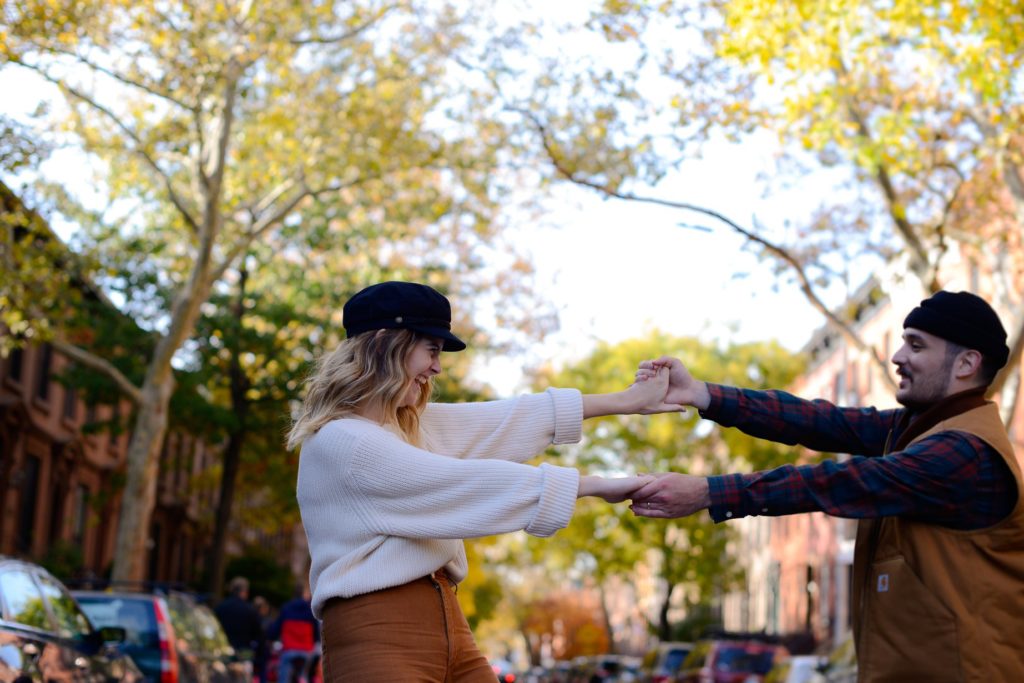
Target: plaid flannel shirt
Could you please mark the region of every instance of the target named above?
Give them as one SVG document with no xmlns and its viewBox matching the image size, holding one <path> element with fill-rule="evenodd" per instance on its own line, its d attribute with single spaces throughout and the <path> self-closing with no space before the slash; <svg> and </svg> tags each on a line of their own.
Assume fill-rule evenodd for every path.
<svg viewBox="0 0 1024 683">
<path fill-rule="evenodd" d="M 750 474 L 731 474 L 709 477 L 711 505 L 708 511 L 716 522 L 752 515 L 774 516 L 814 511 L 845 518 L 869 518 L 899 516 L 957 529 L 976 529 L 990 526 L 1007 516 L 1016 502 L 1017 492 L 1012 473 L 999 454 L 980 438 L 957 431 L 941 432 L 911 444 L 904 450 L 883 455 L 886 440 L 904 409 L 842 408 L 822 400 L 807 401 L 781 391 L 757 391 L 710 384 L 711 404 L 701 415 L 723 426 L 737 428 L 751 436 L 825 452 L 851 454 L 844 462 L 830 460 L 814 465 L 789 465 Z"/>
</svg>

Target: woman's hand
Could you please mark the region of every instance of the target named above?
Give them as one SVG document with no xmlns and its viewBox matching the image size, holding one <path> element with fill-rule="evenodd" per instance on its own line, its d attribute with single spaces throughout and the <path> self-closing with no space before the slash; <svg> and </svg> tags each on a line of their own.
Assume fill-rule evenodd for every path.
<svg viewBox="0 0 1024 683">
<path fill-rule="evenodd" d="M 684 411 L 685 407 L 677 403 L 669 403 L 666 399 L 670 385 L 670 369 L 667 367 L 652 368 L 644 373 L 637 372 L 635 383 L 622 393 L 625 409 L 620 412 L 627 414 L 632 413 L 647 414 Z"/>
<path fill-rule="evenodd" d="M 577 498 L 588 496 L 599 497 L 610 503 L 616 503 L 621 502 L 631 497 L 633 493 L 640 489 L 653 480 L 651 475 L 638 475 L 627 477 L 607 478 L 596 475 L 581 475 Z"/>
<path fill-rule="evenodd" d="M 671 369 L 667 367 L 650 367 L 636 373 L 636 381 L 625 390 L 607 394 L 588 394 L 583 396 L 584 418 L 621 414 L 647 414 L 684 411 L 685 407 L 679 404 L 666 402 L 666 395 L 670 386 Z"/>
<path fill-rule="evenodd" d="M 637 381 L 647 381 L 667 370 L 669 374 L 669 383 L 664 400 L 667 404 L 676 405 L 692 406 L 700 410 L 706 410 L 710 403 L 710 396 L 706 383 L 695 379 L 679 359 L 667 356 L 663 356 L 657 359 L 641 361 L 636 374 Z"/>
</svg>

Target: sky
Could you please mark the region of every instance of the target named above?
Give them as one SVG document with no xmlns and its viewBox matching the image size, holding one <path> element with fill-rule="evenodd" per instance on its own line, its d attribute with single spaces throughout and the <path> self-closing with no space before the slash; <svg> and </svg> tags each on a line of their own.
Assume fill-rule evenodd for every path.
<svg viewBox="0 0 1024 683">
<path fill-rule="evenodd" d="M 762 262 L 745 247 L 745 240 L 725 225 L 692 213 L 618 200 L 607 200 L 585 188 L 563 186 L 549 202 L 552 210 L 545 224 L 515 226 L 516 241 L 530 256 L 536 268 L 538 287 L 559 312 L 560 328 L 526 358 L 490 359 L 477 375 L 504 395 L 522 389 L 523 364 L 547 360 L 557 365 L 582 358 L 598 342 L 613 343 L 641 336 L 654 329 L 679 336 L 696 336 L 710 343 L 776 340 L 789 350 L 798 351 L 824 322 L 791 281 L 776 279 L 768 262 Z M 813 187 L 796 188 L 787 196 L 761 197 L 756 173 L 771 170 L 771 147 L 750 143 L 743 145 L 720 145 L 703 161 L 691 162 L 657 187 L 636 190 L 645 195 L 697 203 L 720 212 L 743 225 L 754 216 L 769 225 L 784 219 L 788 210 L 809 210 Z"/>
<path fill-rule="evenodd" d="M 522 358 L 489 358 L 477 367 L 477 376 L 505 395 L 525 388 L 524 367 L 547 361 L 557 365 L 580 359 L 598 342 L 615 343 L 654 329 L 678 336 L 697 336 L 710 343 L 776 340 L 790 350 L 798 351 L 824 322 L 791 281 L 773 276 L 771 262 L 761 262 L 746 247 L 745 240 L 725 225 L 694 213 L 618 200 L 607 200 L 588 188 L 563 185 L 550 197 L 546 221 L 516 224 L 514 241 L 529 256 L 537 271 L 537 286 L 559 312 L 560 328 Z M 689 161 L 654 187 L 633 186 L 626 188 L 638 195 L 696 204 L 719 212 L 741 225 L 751 226 L 754 218 L 770 230 L 789 220 L 799 222 L 833 186 L 834 179 L 819 175 L 794 188 L 770 198 L 762 197 L 764 184 L 757 177 L 776 173 L 774 137 L 763 136 L 740 143 L 710 143 L 701 160 Z M 496 5 L 498 17 L 503 12 L 543 17 L 552 24 L 583 25 L 595 4 L 586 0 L 565 0 L 555 5 L 539 0 L 507 0 Z M 539 43 L 535 48 L 568 61 L 604 57 L 615 65 L 614 49 L 590 32 L 576 31 Z M 677 47 L 681 36 L 673 27 L 652 25 L 651 36 Z M 680 225 L 700 225 L 705 231 Z"/>
</svg>

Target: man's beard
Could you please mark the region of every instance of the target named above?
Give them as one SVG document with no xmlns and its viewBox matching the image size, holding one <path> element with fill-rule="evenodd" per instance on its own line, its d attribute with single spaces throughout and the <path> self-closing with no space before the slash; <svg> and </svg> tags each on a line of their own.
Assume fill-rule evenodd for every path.
<svg viewBox="0 0 1024 683">
<path fill-rule="evenodd" d="M 928 396 L 922 397 L 912 395 L 902 398 L 897 395 L 896 400 L 911 412 L 916 413 L 922 412 L 947 397 L 950 380 L 948 373 L 945 378 L 939 386 L 935 387 L 930 391 Z M 902 376 L 910 381 L 910 385 L 912 389 L 914 388 L 913 377 L 914 376 Z M 931 387 L 923 387 L 926 390 Z"/>
</svg>

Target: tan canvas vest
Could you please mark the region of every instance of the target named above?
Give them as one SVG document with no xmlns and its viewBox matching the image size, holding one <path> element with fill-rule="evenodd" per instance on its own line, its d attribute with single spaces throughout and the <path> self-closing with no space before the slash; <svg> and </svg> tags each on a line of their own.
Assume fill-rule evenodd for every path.
<svg viewBox="0 0 1024 683">
<path fill-rule="evenodd" d="M 979 530 L 961 531 L 895 517 L 862 521 L 858 529 L 853 578 L 854 631 L 860 683 L 904 683 L 918 681 L 932 683 L 1024 683 L 1024 489 L 1021 463 L 1015 455 L 995 404 L 989 403 L 944 420 L 913 440 L 919 440 L 940 431 L 955 430 L 976 435 L 993 447 L 1007 463 L 1014 476 L 1018 492 L 1017 503 L 1009 516 L 994 526 Z"/>
</svg>

